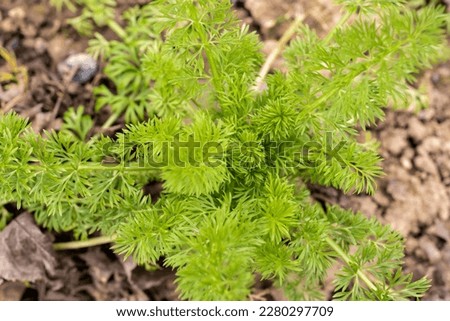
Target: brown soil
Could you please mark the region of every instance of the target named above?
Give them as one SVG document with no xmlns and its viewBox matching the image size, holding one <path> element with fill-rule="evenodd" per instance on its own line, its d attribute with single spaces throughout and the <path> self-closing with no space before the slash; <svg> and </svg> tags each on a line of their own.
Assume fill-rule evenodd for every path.
<svg viewBox="0 0 450 321">
<path fill-rule="evenodd" d="M 405 270 L 414 273 L 415 279 L 426 275 L 432 279 L 432 286 L 424 300 L 450 300 L 450 94 L 450 62 L 446 62 L 423 74 L 417 85 L 427 89 L 430 108 L 415 112 L 415 105 L 404 111 L 387 110 L 386 121 L 370 131 L 381 143 L 381 153 L 384 158 L 385 176 L 378 181 L 378 190 L 374 196 L 363 195 L 349 196 L 330 188 L 311 187 L 313 197 L 320 201 L 337 204 L 376 217 L 400 231 L 406 237 L 406 257 Z M 2 0 L 0 6 L 0 45 L 15 53 L 19 64 L 27 67 L 28 79 L 5 90 L 0 87 L 0 108 L 12 108 L 24 116 L 30 118 L 36 131 L 60 128 L 61 116 L 71 106 L 84 105 L 89 113 L 93 114 L 92 89 L 98 84 L 106 81 L 100 72 L 88 84 L 80 85 L 62 78 L 57 71 L 57 65 L 71 54 L 83 52 L 87 46 L 87 39 L 81 37 L 64 22 L 71 13 L 64 12 L 59 14 L 43 0 Z M 51 267 L 53 274 L 49 280 L 32 282 L 28 287 L 20 282 L 0 282 L 0 300 L 177 300 L 173 271 L 166 269 L 148 271 L 129 260 L 124 261 L 109 250 L 107 245 L 84 250 L 59 252 Z M 308 1 L 304 0 L 251 0 L 241 1 L 234 1 L 238 16 L 260 33 L 265 45 L 264 51 L 269 52 L 285 29 L 294 14 L 304 14 L 306 22 L 323 34 L 338 20 L 339 13 L 329 0 Z M 272 300 L 283 299 L 282 295 L 267 282 L 256 282 L 253 300 Z M 30 223 L 30 228 L 44 244 L 51 238 L 61 240 L 68 239 L 68 235 L 56 235 L 42 234 L 25 215 L 23 220 Z M 124 8 L 131 3 L 146 2 L 145 1 L 119 1 Z M 106 115 L 95 115 L 96 123 L 101 124 Z M 275 67 L 282 67 L 282 61 L 278 60 Z"/>
</svg>

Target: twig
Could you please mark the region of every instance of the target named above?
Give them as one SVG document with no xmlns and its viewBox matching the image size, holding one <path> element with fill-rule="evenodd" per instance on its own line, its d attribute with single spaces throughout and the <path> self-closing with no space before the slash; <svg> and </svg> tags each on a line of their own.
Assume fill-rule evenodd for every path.
<svg viewBox="0 0 450 321">
<path fill-rule="evenodd" d="M 10 110 L 24 99 L 23 93 L 21 93 L 13 98 L 3 106 L 0 110 L 0 114 L 5 114 L 10 111 Z"/>
<path fill-rule="evenodd" d="M 274 62 L 291 38 L 293 37 L 304 18 L 304 16 L 298 16 L 291 24 L 289 28 L 285 32 L 281 38 L 278 42 L 276 47 L 272 51 L 267 58 L 264 64 L 260 70 L 254 88 L 255 92 L 261 92 L 264 87 L 264 81 L 272 66 Z"/>
<path fill-rule="evenodd" d="M 334 27 L 323 40 L 325 44 L 328 44 L 337 31 L 344 26 L 347 21 L 351 18 L 352 14 L 350 11 L 348 11 L 343 15 L 342 15 L 337 23 Z"/>
<path fill-rule="evenodd" d="M 343 260 L 347 265 L 351 265 L 351 259 L 341 248 L 338 244 L 331 239 L 332 238 L 326 237 L 326 241 L 336 252 Z M 371 291 L 377 291 L 377 287 L 361 269 L 358 269 L 357 274 L 360 279 L 364 281 Z"/>
<path fill-rule="evenodd" d="M 101 236 L 82 241 L 74 241 L 68 242 L 54 243 L 53 245 L 53 249 L 58 251 L 63 250 L 79 249 L 89 247 L 106 244 L 114 242 L 116 237 L 114 236 Z"/>
<path fill-rule="evenodd" d="M 108 27 L 116 33 L 116 35 L 123 39 L 125 39 L 127 35 L 127 34 L 123 28 L 115 21 L 114 20 L 110 20 L 108 23 Z"/>
</svg>

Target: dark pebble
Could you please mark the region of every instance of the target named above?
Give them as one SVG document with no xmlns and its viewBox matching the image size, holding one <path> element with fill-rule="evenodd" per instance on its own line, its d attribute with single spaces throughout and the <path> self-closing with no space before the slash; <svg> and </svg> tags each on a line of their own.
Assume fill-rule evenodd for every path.
<svg viewBox="0 0 450 321">
<path fill-rule="evenodd" d="M 93 78 L 96 73 L 98 69 L 98 65 L 95 59 L 87 54 L 81 53 L 79 54 L 75 54 L 70 56 L 65 60 L 58 65 L 58 72 L 63 76 L 70 74 L 74 68 L 78 68 L 77 71 L 71 80 L 76 83 L 83 84 L 87 82 Z"/>
</svg>

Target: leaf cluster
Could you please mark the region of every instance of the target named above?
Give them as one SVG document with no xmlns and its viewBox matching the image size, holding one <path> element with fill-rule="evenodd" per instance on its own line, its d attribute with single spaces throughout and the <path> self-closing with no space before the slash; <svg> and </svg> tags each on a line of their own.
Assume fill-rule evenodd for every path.
<svg viewBox="0 0 450 321">
<path fill-rule="evenodd" d="M 90 35 L 93 33 L 95 26 L 99 27 L 103 27 L 115 19 L 115 14 L 116 0 L 50 0 L 50 3 L 60 12 L 65 6 L 69 11 L 74 12 L 79 11 L 79 15 L 68 20 L 68 23 L 78 31 L 81 35 Z"/>
</svg>

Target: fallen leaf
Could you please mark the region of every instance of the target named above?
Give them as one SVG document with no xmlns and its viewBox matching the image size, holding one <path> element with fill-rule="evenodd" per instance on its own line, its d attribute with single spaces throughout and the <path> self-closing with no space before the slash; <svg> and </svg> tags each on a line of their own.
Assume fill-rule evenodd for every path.
<svg viewBox="0 0 450 321">
<path fill-rule="evenodd" d="M 9 281 L 24 281 L 37 282 L 35 281 L 46 279 L 47 275 L 53 275 L 55 271 L 56 261 L 52 247 L 51 239 L 44 235 L 36 225 L 32 216 L 28 213 L 24 213 L 19 216 L 8 225 L 0 234 L 0 278 Z"/>
<path fill-rule="evenodd" d="M 26 287 L 24 283 L 20 282 L 7 282 L 0 285 L 0 301 L 20 301 L 26 289 Z"/>
</svg>

